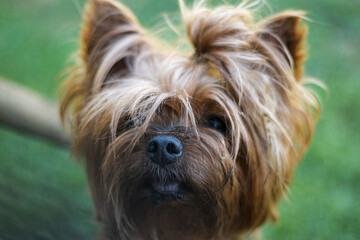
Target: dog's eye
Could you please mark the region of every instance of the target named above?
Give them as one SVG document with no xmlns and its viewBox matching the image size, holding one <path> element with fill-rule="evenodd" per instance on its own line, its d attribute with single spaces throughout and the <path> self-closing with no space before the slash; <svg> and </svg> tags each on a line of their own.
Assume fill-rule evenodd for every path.
<svg viewBox="0 0 360 240">
<path fill-rule="evenodd" d="M 117 129 L 116 135 L 118 136 L 125 132 L 126 131 L 133 128 L 134 127 L 134 123 L 131 119 L 130 117 L 126 117 L 121 121 L 120 121 L 118 126 Z"/>
<path fill-rule="evenodd" d="M 225 122 L 219 117 L 213 116 L 209 118 L 208 117 L 207 123 L 209 127 L 218 131 L 224 134 L 226 133 L 227 128 Z"/>
</svg>

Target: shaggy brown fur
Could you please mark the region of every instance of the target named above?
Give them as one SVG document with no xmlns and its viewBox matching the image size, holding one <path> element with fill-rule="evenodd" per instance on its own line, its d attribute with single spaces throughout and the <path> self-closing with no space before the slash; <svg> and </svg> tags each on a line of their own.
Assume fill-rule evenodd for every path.
<svg viewBox="0 0 360 240">
<path fill-rule="evenodd" d="M 61 114 L 65 122 L 69 117 L 73 136 L 73 151 L 78 157 L 85 156 L 86 169 L 94 203 L 97 218 L 103 225 L 102 239 L 239 239 L 245 234 L 257 229 L 268 219 L 277 220 L 276 205 L 287 189 L 294 169 L 310 143 L 318 110 L 318 101 L 303 85 L 302 75 L 305 57 L 304 44 L 306 28 L 300 23 L 305 13 L 299 11 L 287 11 L 258 22 L 254 22 L 250 3 L 244 2 L 237 7 L 223 6 L 212 9 L 206 8 L 202 0 L 189 9 L 182 0 L 178 0 L 189 40 L 194 52 L 181 52 L 176 48 L 164 47 L 161 41 L 150 38 L 130 11 L 119 3 L 112 0 L 91 0 L 86 9 L 81 41 L 81 64 L 73 69 L 64 86 L 65 91 L 61 107 Z M 175 161 L 159 164 L 163 159 L 150 157 L 161 146 L 149 144 L 158 136 L 174 141 L 163 150 L 177 155 Z"/>
</svg>

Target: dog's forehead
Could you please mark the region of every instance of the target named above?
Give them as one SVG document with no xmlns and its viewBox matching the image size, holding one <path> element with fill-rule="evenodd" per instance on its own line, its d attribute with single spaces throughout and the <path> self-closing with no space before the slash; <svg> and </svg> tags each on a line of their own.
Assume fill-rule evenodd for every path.
<svg viewBox="0 0 360 240">
<path fill-rule="evenodd" d="M 209 62 L 200 62 L 192 56 L 188 56 L 180 54 L 170 54 L 166 55 L 155 56 L 149 62 L 149 59 L 139 62 L 138 61 L 138 66 L 135 66 L 135 74 L 147 80 L 148 84 L 158 89 L 160 94 L 163 93 L 175 96 L 179 94 L 185 94 L 190 97 L 196 97 L 198 98 L 210 91 L 223 89 L 225 82 L 223 77 L 220 72 L 215 66 L 215 65 Z"/>
<path fill-rule="evenodd" d="M 98 102 L 106 102 L 106 106 L 114 113 L 114 119 L 129 116 L 134 119 L 145 118 L 152 115 L 152 120 L 161 124 L 168 119 L 171 124 L 178 125 L 187 125 L 190 114 L 195 119 L 205 118 L 209 115 L 221 115 L 225 114 L 225 103 L 230 103 L 232 99 L 226 87 L 226 82 L 223 77 L 213 64 L 206 62 L 198 62 L 190 56 L 185 56 L 180 55 L 158 55 L 145 57 L 141 56 L 133 62 L 130 74 L 111 80 L 104 87 L 101 94 L 94 99 L 94 104 L 99 105 Z"/>
</svg>

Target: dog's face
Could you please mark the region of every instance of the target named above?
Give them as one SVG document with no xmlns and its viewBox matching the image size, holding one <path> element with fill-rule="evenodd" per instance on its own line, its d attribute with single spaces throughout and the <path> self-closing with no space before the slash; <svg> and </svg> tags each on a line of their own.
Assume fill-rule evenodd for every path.
<svg viewBox="0 0 360 240">
<path fill-rule="evenodd" d="M 73 102 L 74 152 L 85 156 L 88 176 L 98 219 L 105 224 L 105 234 L 108 238 L 119 236 L 123 239 L 221 239 L 233 237 L 245 232 L 254 230 L 268 219 L 276 219 L 275 205 L 288 186 L 293 169 L 302 156 L 310 141 L 314 125 L 314 114 L 317 110 L 317 101 L 302 85 L 303 42 L 306 31 L 298 26 L 301 19 L 301 12 L 286 12 L 254 24 L 250 11 L 243 5 L 236 8 L 220 8 L 211 10 L 199 5 L 190 10 L 180 3 L 189 39 L 195 50 L 191 53 L 181 52 L 163 46 L 161 41 L 148 38 L 133 15 L 123 6 L 109 0 L 92 0 L 86 11 L 82 37 L 82 65 L 65 83 L 66 92 L 62 103 L 63 117 Z"/>
</svg>

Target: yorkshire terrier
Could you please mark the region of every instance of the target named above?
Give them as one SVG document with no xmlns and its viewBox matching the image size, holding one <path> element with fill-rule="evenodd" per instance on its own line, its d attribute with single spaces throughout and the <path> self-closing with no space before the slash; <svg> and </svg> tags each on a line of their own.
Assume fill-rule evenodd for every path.
<svg viewBox="0 0 360 240">
<path fill-rule="evenodd" d="M 302 157 L 310 142 L 319 110 L 317 98 L 304 86 L 303 67 L 306 56 L 305 46 L 306 28 L 303 24 L 304 11 L 286 11 L 258 22 L 253 20 L 252 4 L 246 1 L 237 6 L 206 7 L 203 1 L 198 1 L 189 9 L 182 0 L 179 3 L 189 45 L 192 50 L 168 44 L 144 30 L 129 9 L 114 0 L 90 0 L 85 12 L 81 38 L 80 64 L 74 68 L 65 83 L 61 109 L 62 118 L 71 128 L 73 140 L 73 151 L 77 157 L 85 157 L 85 165 L 97 218 L 103 227 L 100 239 L 120 239 L 125 240 L 144 239 L 177 240 L 240 239 L 257 229 L 267 221 L 277 219 L 276 205 L 287 190 L 294 169 Z"/>
</svg>

